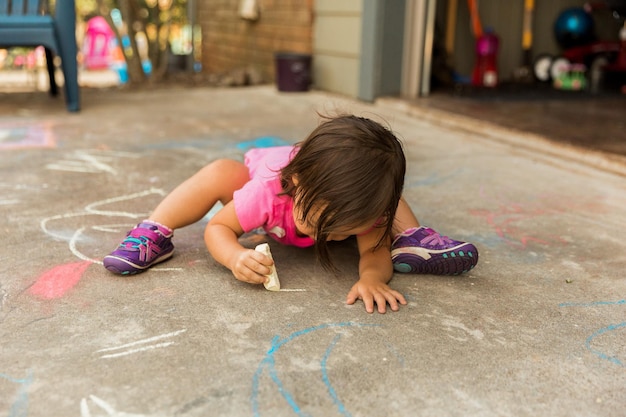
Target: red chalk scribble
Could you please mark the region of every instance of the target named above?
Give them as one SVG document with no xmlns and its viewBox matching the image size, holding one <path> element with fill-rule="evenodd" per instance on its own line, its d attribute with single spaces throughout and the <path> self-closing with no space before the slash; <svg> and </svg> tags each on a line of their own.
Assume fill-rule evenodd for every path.
<svg viewBox="0 0 626 417">
<path fill-rule="evenodd" d="M 490 208 L 469 210 L 471 215 L 484 218 L 488 226 L 492 228 L 499 237 L 510 246 L 521 249 L 525 249 L 532 243 L 547 246 L 554 244 L 568 245 L 568 240 L 559 235 L 551 233 L 545 228 L 528 229 L 528 224 L 534 224 L 550 222 L 558 222 L 561 217 L 565 215 L 578 212 L 582 219 L 587 217 L 589 213 L 602 213 L 607 211 L 600 198 L 595 197 L 585 201 L 576 200 L 566 196 L 556 194 L 552 195 L 544 195 L 540 194 L 521 202 L 508 198 L 505 192 L 489 194 L 481 187 L 480 196 L 486 201 L 492 203 Z"/>
<path fill-rule="evenodd" d="M 44 299 L 53 299 L 62 297 L 78 283 L 86 270 L 92 263 L 88 261 L 81 261 L 59 265 L 43 273 L 29 290 L 31 294 Z"/>
<path fill-rule="evenodd" d="M 0 150 L 9 149 L 36 148 L 51 148 L 56 146 L 56 140 L 53 132 L 52 127 L 49 123 L 35 123 L 31 122 L 25 123 L 17 122 L 19 123 L 0 123 Z"/>
</svg>

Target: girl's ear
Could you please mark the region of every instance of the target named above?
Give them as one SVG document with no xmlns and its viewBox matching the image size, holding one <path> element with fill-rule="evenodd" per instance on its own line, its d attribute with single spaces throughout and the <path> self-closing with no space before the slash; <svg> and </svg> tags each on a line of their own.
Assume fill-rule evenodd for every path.
<svg viewBox="0 0 626 417">
<path fill-rule="evenodd" d="M 291 178 L 293 185 L 297 187 L 299 183 L 299 181 L 297 175 L 294 174 Z"/>
</svg>

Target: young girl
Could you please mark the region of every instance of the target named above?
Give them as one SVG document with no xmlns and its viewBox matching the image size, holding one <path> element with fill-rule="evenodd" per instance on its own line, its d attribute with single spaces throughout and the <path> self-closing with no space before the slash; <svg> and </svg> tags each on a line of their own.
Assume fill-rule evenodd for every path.
<svg viewBox="0 0 626 417">
<path fill-rule="evenodd" d="M 327 119 L 314 130 L 306 140 L 295 146 L 253 149 L 246 153 L 244 163 L 227 159 L 213 161 L 179 186 L 160 203 L 150 217 L 132 229 L 116 250 L 104 258 L 104 266 L 110 271 L 122 275 L 138 273 L 171 257 L 174 248 L 172 242 L 173 231 L 201 220 L 219 200 L 224 206 L 208 223 L 205 232 L 205 242 L 209 252 L 218 262 L 231 270 L 236 279 L 253 284 L 261 284 L 266 281 L 273 261 L 262 253 L 243 247 L 237 239 L 244 233 L 262 227 L 274 239 L 281 243 L 301 247 L 315 246 L 317 257 L 325 268 L 334 270 L 326 242 L 356 236 L 359 255 L 359 278 L 347 295 L 347 304 L 354 304 L 358 298 L 363 301 L 367 312 L 385 312 L 387 304 L 394 311 L 407 302 L 403 295 L 388 286 L 394 270 L 401 272 L 444 274 L 459 274 L 470 270 L 478 262 L 478 252 L 473 244 L 453 240 L 420 225 L 402 196 L 406 164 L 401 144 L 392 132 L 374 121 L 350 115 Z"/>
</svg>

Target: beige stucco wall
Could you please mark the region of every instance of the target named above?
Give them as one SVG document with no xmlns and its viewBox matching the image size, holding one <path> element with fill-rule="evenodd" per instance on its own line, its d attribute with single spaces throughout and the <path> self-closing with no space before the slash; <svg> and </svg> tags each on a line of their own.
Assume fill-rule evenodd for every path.
<svg viewBox="0 0 626 417">
<path fill-rule="evenodd" d="M 363 0 L 316 0 L 314 4 L 313 53 L 313 67 L 314 85 L 319 89 L 336 92 L 350 96 L 357 97 L 359 81 L 361 41 L 361 25 L 363 5 Z"/>
</svg>

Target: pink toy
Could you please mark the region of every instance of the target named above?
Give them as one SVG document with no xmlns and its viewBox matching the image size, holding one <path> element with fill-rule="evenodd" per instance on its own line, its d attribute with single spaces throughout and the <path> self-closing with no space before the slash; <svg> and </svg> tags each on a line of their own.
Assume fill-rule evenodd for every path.
<svg viewBox="0 0 626 417">
<path fill-rule="evenodd" d="M 87 26 L 83 49 L 84 55 L 84 63 L 86 68 L 91 70 L 108 68 L 111 60 L 111 44 L 115 37 L 114 33 L 104 18 L 100 16 L 96 16 L 88 21 Z"/>
</svg>

